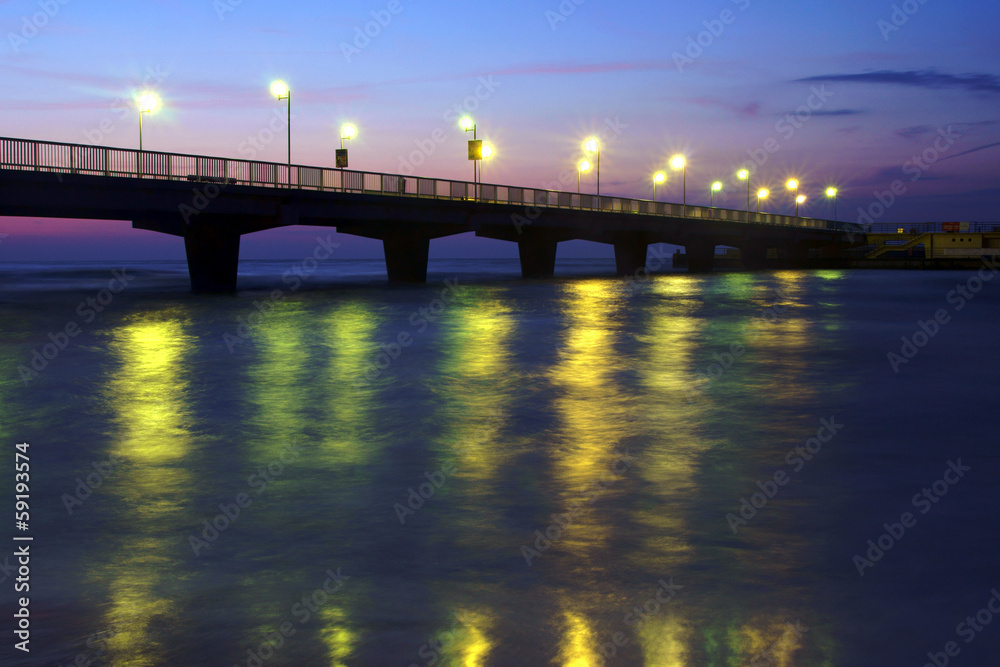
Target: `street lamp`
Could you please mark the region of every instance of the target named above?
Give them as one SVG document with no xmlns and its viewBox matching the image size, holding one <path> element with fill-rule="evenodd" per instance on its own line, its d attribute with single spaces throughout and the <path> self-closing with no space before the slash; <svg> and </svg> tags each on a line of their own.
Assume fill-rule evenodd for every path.
<svg viewBox="0 0 1000 667">
<path fill-rule="evenodd" d="M 766 188 L 761 188 L 757 193 L 757 213 L 761 212 L 760 211 L 760 200 L 765 199 L 769 196 L 769 192 Z"/>
<path fill-rule="evenodd" d="M 657 184 L 661 184 L 665 182 L 667 176 L 662 172 L 657 172 L 653 177 L 653 201 L 656 201 L 656 188 Z"/>
<path fill-rule="evenodd" d="M 592 166 L 590 162 L 586 160 L 582 160 L 578 166 L 578 194 L 581 194 L 581 174 L 590 170 Z"/>
<path fill-rule="evenodd" d="M 838 189 L 834 187 L 828 187 L 825 194 L 829 198 L 833 198 L 834 204 L 834 221 L 837 221 L 837 203 Z"/>
<path fill-rule="evenodd" d="M 478 162 L 482 156 L 482 144 L 477 138 L 477 125 L 470 117 L 466 116 L 459 121 L 460 126 L 464 131 L 473 133 L 473 140 L 469 140 L 469 159 L 474 162 L 474 187 L 477 186 L 479 180 L 478 173 Z M 478 197 L 478 188 L 476 187 L 476 197 Z"/>
<path fill-rule="evenodd" d="M 352 124 L 345 124 L 341 129 L 340 147 L 343 149 L 343 142 L 346 140 L 351 140 L 355 136 L 357 132 L 357 128 Z"/>
<path fill-rule="evenodd" d="M 159 106 L 159 101 L 156 95 L 151 92 L 145 92 L 140 95 L 138 99 L 139 117 L 139 131 L 140 143 L 139 150 L 143 151 L 143 143 L 142 130 L 143 126 L 142 119 L 142 114 L 147 113 L 151 113 Z"/>
<path fill-rule="evenodd" d="M 714 193 L 722 190 L 723 184 L 721 181 L 716 181 L 711 185 L 710 192 L 710 206 L 714 208 Z"/>
<path fill-rule="evenodd" d="M 682 170 L 682 203 L 684 207 L 684 211 L 686 216 L 686 160 L 684 156 L 680 155 L 676 155 L 671 160 L 671 167 L 676 170 L 678 169 Z"/>
<path fill-rule="evenodd" d="M 797 215 L 797 202 L 795 196 L 797 192 L 799 185 L 799 180 L 792 178 L 794 179 L 789 179 L 786 183 L 786 188 L 793 193 L 793 201 L 796 201 L 796 217 Z"/>
<path fill-rule="evenodd" d="M 585 143 L 585 150 L 591 153 L 596 153 L 596 163 L 597 185 L 597 195 L 600 196 L 600 147 L 597 140 L 592 138 Z"/>
<path fill-rule="evenodd" d="M 806 195 L 801 195 L 801 194 L 796 197 L 795 204 L 795 216 L 798 217 L 798 209 L 799 205 L 805 203 L 806 199 L 807 199 Z"/>
<path fill-rule="evenodd" d="M 749 170 L 745 169 L 741 169 L 736 173 L 739 179 L 747 181 L 747 212 L 750 213 L 750 174 Z"/>
<path fill-rule="evenodd" d="M 291 147 L 290 143 L 291 139 L 290 124 L 290 90 L 286 84 L 281 80 L 276 80 L 271 85 L 270 91 L 275 95 L 279 102 L 282 100 L 287 100 L 287 127 L 288 133 L 287 137 L 288 165 L 288 180 L 289 188 L 291 185 Z"/>
<path fill-rule="evenodd" d="M 357 134 L 357 129 L 353 124 L 349 124 L 342 125 L 340 139 L 340 148 L 335 151 L 335 163 L 336 167 L 342 170 L 349 167 L 348 151 L 344 147 L 344 141 L 352 139 Z M 346 189 L 346 185 L 342 176 L 341 178 L 343 187 Z"/>
</svg>

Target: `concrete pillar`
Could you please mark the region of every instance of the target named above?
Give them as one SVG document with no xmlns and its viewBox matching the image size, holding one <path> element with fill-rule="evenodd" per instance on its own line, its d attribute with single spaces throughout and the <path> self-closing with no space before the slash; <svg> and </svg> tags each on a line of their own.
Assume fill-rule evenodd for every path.
<svg viewBox="0 0 1000 667">
<path fill-rule="evenodd" d="M 232 292 L 236 290 L 240 242 L 240 234 L 231 230 L 227 224 L 207 222 L 189 227 L 185 231 L 184 240 L 192 291 L 197 293 Z"/>
<path fill-rule="evenodd" d="M 749 242 L 739 247 L 742 259 L 743 270 L 749 271 L 760 270 L 766 268 L 767 250 L 767 244 L 760 242 Z"/>
<path fill-rule="evenodd" d="M 637 237 L 629 239 L 615 240 L 614 247 L 616 270 L 617 274 L 621 276 L 636 275 L 636 272 L 643 273 L 646 265 L 648 243 L 642 239 Z"/>
<path fill-rule="evenodd" d="M 808 266 L 808 261 L 809 249 L 805 246 L 790 244 L 787 248 L 787 259 L 785 263 L 789 268 L 802 268 Z"/>
<path fill-rule="evenodd" d="M 549 278 L 553 276 L 558 242 L 552 237 L 544 233 L 540 233 L 535 230 L 525 229 L 518 240 L 518 246 L 522 278 Z"/>
<path fill-rule="evenodd" d="M 430 237 L 408 232 L 401 232 L 387 235 L 382 239 L 388 278 L 390 282 L 426 283 Z"/>
<path fill-rule="evenodd" d="M 712 271 L 714 267 L 714 256 L 716 244 L 714 239 L 708 238 L 691 239 L 685 246 L 688 265 L 688 271 L 691 273 Z"/>
</svg>

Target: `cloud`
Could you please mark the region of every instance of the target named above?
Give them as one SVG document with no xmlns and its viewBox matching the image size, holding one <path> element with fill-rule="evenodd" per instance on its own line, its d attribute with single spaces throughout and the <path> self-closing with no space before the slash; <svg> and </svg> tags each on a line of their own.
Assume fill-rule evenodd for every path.
<svg viewBox="0 0 1000 667">
<path fill-rule="evenodd" d="M 928 134 L 936 133 L 941 126 L 920 125 L 902 128 L 895 131 L 896 134 L 906 139 L 917 139 Z M 964 134 L 974 127 L 989 127 L 997 124 L 997 121 L 987 120 L 989 121 L 969 122 L 960 122 L 947 124 L 947 127 L 952 127 Z"/>
<path fill-rule="evenodd" d="M 929 89 L 957 88 L 972 92 L 989 93 L 1000 93 L 1000 79 L 997 75 L 985 73 L 970 73 L 962 75 L 954 75 L 941 73 L 933 69 L 898 71 L 885 70 L 854 74 L 821 75 L 798 79 L 797 82 L 836 82 L 904 85 Z"/>
<path fill-rule="evenodd" d="M 867 112 L 865 110 L 855 109 L 838 109 L 834 110 L 819 110 L 810 112 L 812 117 L 820 117 L 824 116 L 833 117 L 857 115 L 865 113 Z M 796 114 L 794 112 L 787 112 L 788 113 L 777 114 L 781 116 Z"/>
<path fill-rule="evenodd" d="M 675 67 L 672 62 L 662 61 L 651 61 L 629 62 L 618 62 L 590 64 L 555 63 L 549 64 L 537 64 L 514 66 L 490 72 L 495 75 L 542 74 L 560 74 L 597 73 L 631 71 L 669 70 Z"/>
<path fill-rule="evenodd" d="M 912 126 L 896 130 L 896 134 L 906 139 L 916 139 L 926 134 L 931 133 L 936 131 L 936 128 L 928 125 L 919 125 L 917 126 Z"/>
<path fill-rule="evenodd" d="M 988 144 L 946 157 L 942 158 L 941 157 L 941 161 L 949 160 L 987 149 L 995 147 L 1000 146 L 1000 142 L 993 142 L 995 143 Z"/>
<path fill-rule="evenodd" d="M 705 97 L 692 98 L 687 100 L 689 103 L 704 107 L 712 107 L 722 109 L 735 115 L 740 118 L 754 118 L 760 115 L 760 102 L 750 102 L 744 105 L 735 104 L 715 98 Z"/>
</svg>

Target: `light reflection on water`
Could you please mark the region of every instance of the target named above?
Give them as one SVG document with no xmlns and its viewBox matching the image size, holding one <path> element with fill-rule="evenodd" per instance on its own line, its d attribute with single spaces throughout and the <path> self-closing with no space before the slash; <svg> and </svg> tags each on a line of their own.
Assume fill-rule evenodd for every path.
<svg viewBox="0 0 1000 667">
<path fill-rule="evenodd" d="M 53 632 L 54 660 L 68 662 L 87 649 L 81 637 L 109 629 L 103 661 L 117 665 L 215 664 L 316 665 L 402 664 L 480 666 L 514 664 L 602 665 L 612 645 L 610 664 L 694 665 L 840 665 L 849 613 L 830 602 L 846 575 L 828 568 L 832 525 L 850 500 L 840 481 L 816 475 L 790 486 L 736 536 L 724 519 L 837 407 L 850 404 L 867 369 L 848 373 L 851 323 L 842 272 L 707 275 L 663 275 L 631 289 L 616 279 L 466 285 L 427 330 L 417 333 L 408 316 L 435 298 L 440 288 L 324 291 L 294 296 L 274 305 L 247 343 L 231 354 L 221 340 L 252 307 L 249 298 L 134 302 L 39 380 L 43 389 L 71 380 L 76 390 L 64 408 L 105 426 L 65 438 L 66 422 L 23 419 L 17 425 L 37 441 L 72 441 L 74 449 L 44 461 L 53 510 L 43 524 L 55 551 L 66 526 L 71 526 L 80 562 L 39 601 L 75 618 Z M 70 518 L 57 498 L 89 464 L 113 454 L 122 467 Z M 191 540 L 241 493 L 252 502 L 196 554 Z M 6 336 L 2 364 L 6 370 L 36 343 Z M 412 336 L 376 377 L 370 369 L 402 331 Z M 736 346 L 743 351 L 708 383 L 702 375 Z M 668 604 L 652 603 L 662 580 L 681 586 Z M 319 595 L 329 570 L 348 575 L 336 591 Z M 5 407 L 25 400 L 7 384 L 0 391 Z M 276 649 L 270 645 L 283 623 L 293 630 Z M 306 616 L 302 598 L 322 601 Z M 528 566 L 523 547 L 538 549 Z"/>
</svg>

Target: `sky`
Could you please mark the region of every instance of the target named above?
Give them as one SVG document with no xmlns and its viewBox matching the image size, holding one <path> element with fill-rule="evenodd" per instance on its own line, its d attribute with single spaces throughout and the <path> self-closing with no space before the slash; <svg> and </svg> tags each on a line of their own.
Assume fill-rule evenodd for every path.
<svg viewBox="0 0 1000 667">
<path fill-rule="evenodd" d="M 602 136 L 601 193 L 650 198 L 653 172 L 668 173 L 657 198 L 680 202 L 683 179 L 667 163 L 676 152 L 687 156 L 687 202 L 708 204 L 710 182 L 724 181 L 716 205 L 745 209 L 747 189 L 734 175 L 740 167 L 751 167 L 753 189 L 769 186 L 773 193 L 763 210 L 791 213 L 792 203 L 782 184 L 795 176 L 808 200 L 799 212 L 821 218 L 834 217 L 825 187 L 838 186 L 838 218 L 885 223 L 1000 220 L 1000 40 L 995 39 L 1000 7 L 985 1 L 905 0 L 642 2 L 595 0 L 511 0 L 489 3 L 412 0 L 365 0 L 353 3 L 222 0 L 120 2 L 104 0 L 0 0 L 0 136 L 130 148 L 138 147 L 137 94 L 150 89 L 161 97 L 161 108 L 143 118 L 145 149 L 285 162 L 284 104 L 268 92 L 271 81 L 281 77 L 292 91 L 292 162 L 332 167 L 342 124 L 354 123 L 359 133 L 348 144 L 351 169 L 472 180 L 459 115 L 469 114 L 497 153 L 484 167 L 484 182 L 576 190 L 576 166 L 589 135 Z M 183 259 L 183 240 L 133 228 L 125 221 L 0 219 L 0 261 L 42 260 Z M 312 247 L 318 229 L 295 227 L 244 236 L 241 258 L 294 258 Z M 464 235 L 432 241 L 432 257 L 516 257 L 516 245 Z M 380 242 L 341 235 L 342 257 L 381 257 Z M 577 241 L 560 247 L 560 256 L 611 256 L 611 247 Z M 889 207 L 876 205 L 898 179 L 905 189 Z M 583 176 L 583 190 L 595 191 L 594 172 Z"/>
</svg>

